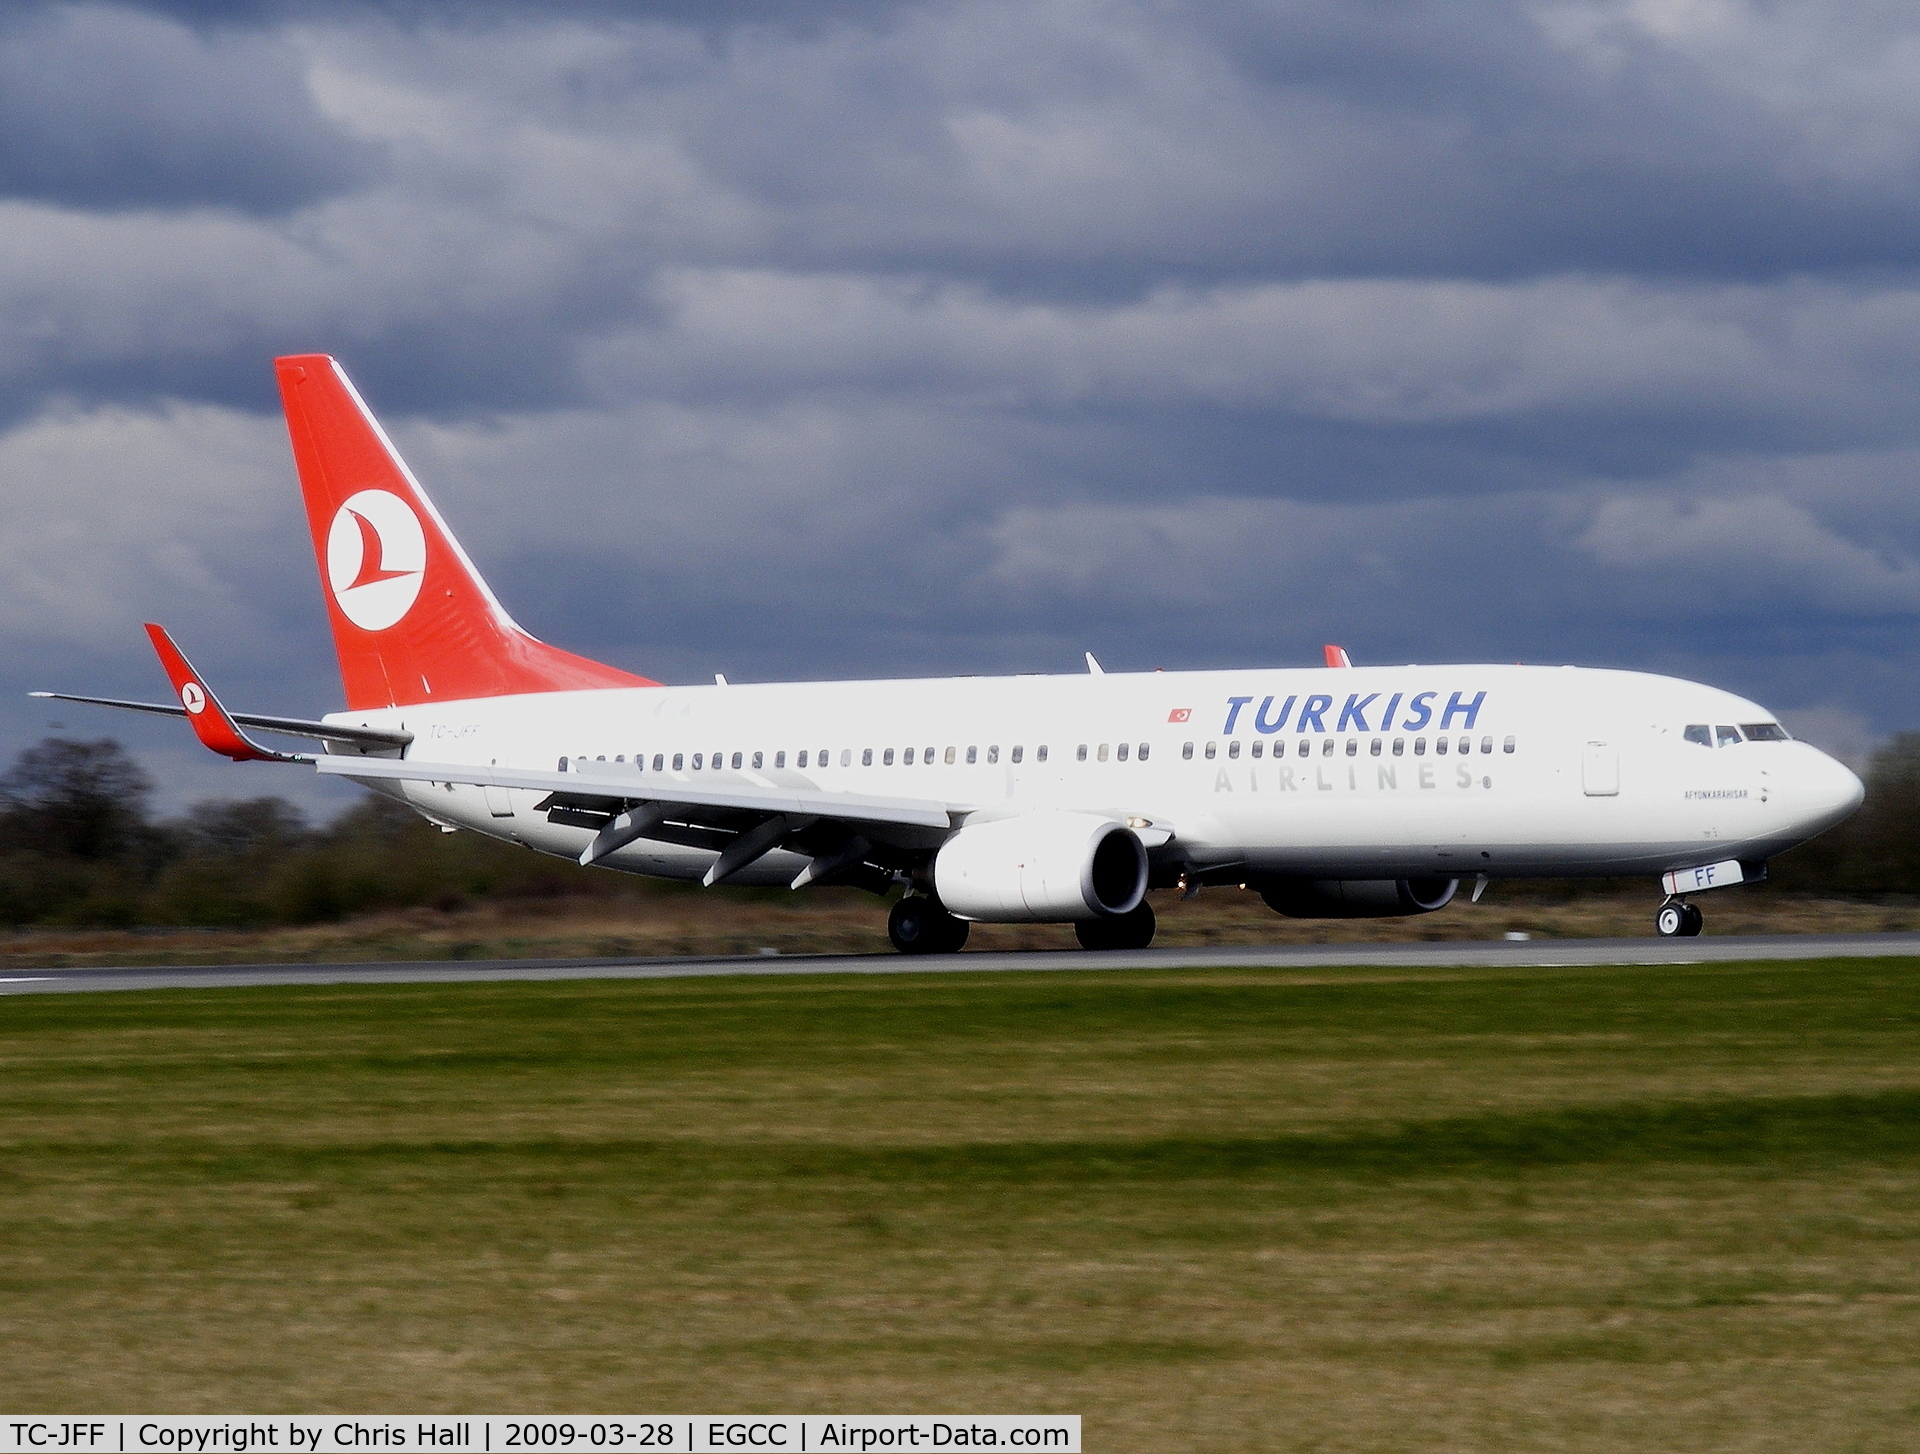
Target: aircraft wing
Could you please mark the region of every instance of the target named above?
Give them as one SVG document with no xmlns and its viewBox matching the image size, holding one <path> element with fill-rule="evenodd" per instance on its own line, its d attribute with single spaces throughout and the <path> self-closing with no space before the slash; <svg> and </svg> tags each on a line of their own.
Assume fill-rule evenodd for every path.
<svg viewBox="0 0 1920 1454">
<path fill-rule="evenodd" d="M 561 772 L 341 755 L 317 758 L 318 771 L 368 784 L 377 780 L 457 784 L 545 793 L 537 808 L 553 821 L 596 830 L 579 861 L 587 866 L 642 837 L 717 850 L 718 856 L 703 880 L 709 885 L 724 882 L 777 847 L 799 852 L 810 859 L 791 887 L 822 881 L 860 882 L 879 891 L 892 882 L 887 869 L 902 848 L 939 846 L 954 826 L 954 813 L 934 802 L 825 791 L 794 775 L 731 772 L 712 784 L 675 781 L 596 763 L 581 771 Z"/>
</svg>

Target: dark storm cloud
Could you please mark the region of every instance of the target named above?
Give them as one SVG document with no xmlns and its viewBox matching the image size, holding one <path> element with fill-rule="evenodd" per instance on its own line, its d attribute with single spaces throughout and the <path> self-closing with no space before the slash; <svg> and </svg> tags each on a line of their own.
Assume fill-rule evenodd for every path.
<svg viewBox="0 0 1920 1454">
<path fill-rule="evenodd" d="M 372 177 L 378 158 L 376 150 L 351 138 L 319 113 L 308 95 L 299 58 L 269 37 L 201 36 L 163 19 L 115 9 L 90 7 L 27 11 L 0 28 L 0 195 L 95 208 L 222 206 L 273 213 L 314 201 Z"/>
</svg>

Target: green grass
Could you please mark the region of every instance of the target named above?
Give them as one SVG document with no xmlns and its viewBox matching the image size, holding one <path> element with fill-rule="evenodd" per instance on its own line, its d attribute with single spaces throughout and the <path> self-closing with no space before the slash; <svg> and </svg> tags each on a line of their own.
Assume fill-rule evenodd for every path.
<svg viewBox="0 0 1920 1454">
<path fill-rule="evenodd" d="M 352 987 L 11 998 L 0 1002 L 0 1406 L 7 1410 L 765 1409 L 1084 1412 L 1089 1449 L 1906 1450 L 1920 1428 L 1920 961 L 1637 968 L 1236 971 Z"/>
</svg>

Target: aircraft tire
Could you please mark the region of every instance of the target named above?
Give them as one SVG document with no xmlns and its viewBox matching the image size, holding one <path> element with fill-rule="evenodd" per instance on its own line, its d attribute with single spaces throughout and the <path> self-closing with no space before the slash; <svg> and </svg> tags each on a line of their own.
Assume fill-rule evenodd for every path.
<svg viewBox="0 0 1920 1454">
<path fill-rule="evenodd" d="M 1111 918 L 1078 921 L 1075 925 L 1076 936 L 1083 948 L 1090 950 L 1122 950 L 1143 949 L 1151 945 L 1157 926 L 1156 918 L 1150 904 L 1144 901 L 1127 914 Z"/>
<path fill-rule="evenodd" d="M 1701 933 L 1704 923 L 1702 911 L 1695 905 L 1676 901 L 1662 905 L 1656 916 L 1656 930 L 1661 937 L 1694 937 Z"/>
<path fill-rule="evenodd" d="M 956 952 L 965 944 L 971 925 L 950 914 L 935 900 L 926 895 L 912 894 L 904 897 L 895 904 L 889 915 L 888 930 L 890 941 L 898 952 L 909 955 Z"/>
</svg>

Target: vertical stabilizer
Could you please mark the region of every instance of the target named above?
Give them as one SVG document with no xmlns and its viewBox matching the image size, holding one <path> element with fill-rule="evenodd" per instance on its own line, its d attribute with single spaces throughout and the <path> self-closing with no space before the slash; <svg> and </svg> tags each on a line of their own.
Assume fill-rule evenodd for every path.
<svg viewBox="0 0 1920 1454">
<path fill-rule="evenodd" d="M 349 709 L 537 692 L 658 684 L 539 642 L 518 626 L 500 605 L 334 359 L 323 354 L 277 358 L 276 369 Z"/>
</svg>

